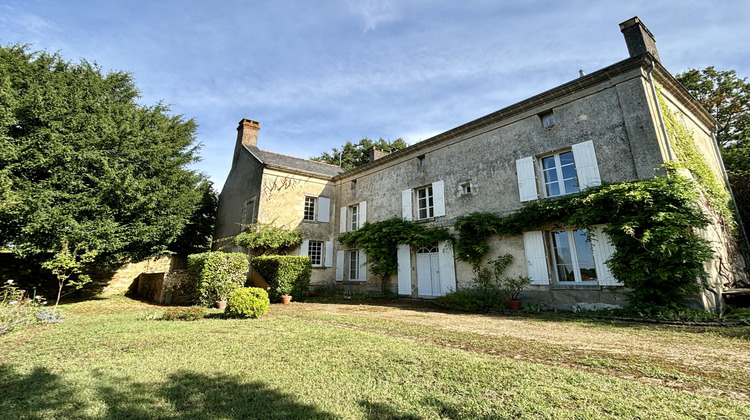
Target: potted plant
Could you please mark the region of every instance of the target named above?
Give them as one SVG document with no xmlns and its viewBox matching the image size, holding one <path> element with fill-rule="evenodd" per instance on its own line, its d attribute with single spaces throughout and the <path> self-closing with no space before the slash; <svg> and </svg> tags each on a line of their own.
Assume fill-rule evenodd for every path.
<svg viewBox="0 0 750 420">
<path fill-rule="evenodd" d="M 281 303 L 284 304 L 288 304 L 291 302 L 292 298 L 292 296 L 288 294 L 283 294 L 279 297 L 281 298 Z"/>
<path fill-rule="evenodd" d="M 515 277 L 505 277 L 501 283 L 501 289 L 507 299 L 508 307 L 511 309 L 521 309 L 521 301 L 518 299 L 521 292 L 526 286 L 530 284 L 532 280 L 527 276 L 522 276 L 520 275 Z"/>
</svg>

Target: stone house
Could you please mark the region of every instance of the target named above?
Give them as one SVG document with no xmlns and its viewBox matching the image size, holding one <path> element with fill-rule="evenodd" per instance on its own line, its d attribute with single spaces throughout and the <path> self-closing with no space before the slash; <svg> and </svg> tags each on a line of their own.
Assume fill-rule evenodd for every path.
<svg viewBox="0 0 750 420">
<path fill-rule="evenodd" d="M 264 222 L 299 228 L 305 238 L 299 254 L 311 256 L 314 271 L 311 285 L 357 291 L 379 290 L 380 280 L 366 270 L 366 255 L 359 250 L 344 247 L 336 241 L 338 235 L 358 228 L 363 223 L 398 217 L 430 225 L 451 228 L 459 217 L 478 211 L 506 215 L 521 208 L 525 202 L 572 193 L 596 185 L 650 178 L 661 173 L 661 165 L 675 159 L 658 101 L 657 88 L 671 112 L 680 115 L 712 170 L 726 180 L 719 151 L 712 137 L 715 121 L 660 63 L 653 36 L 637 17 L 620 24 L 631 57 L 406 148 L 374 159 L 368 164 L 344 173 L 338 167 L 263 151 L 257 148 L 258 123 L 244 119 L 240 122 L 232 168 L 220 196 L 216 239 L 240 233 L 239 223 Z M 623 305 L 625 289 L 604 264 L 614 250 L 604 234 L 589 235 L 585 230 L 571 229 L 532 232 L 492 242 L 491 255 L 510 253 L 514 258 L 507 275 L 528 275 L 533 281 L 525 296 L 551 307 L 568 307 L 572 304 Z M 443 242 L 415 249 L 405 245 L 397 249 L 399 269 L 390 286 L 397 294 L 418 297 L 435 297 L 472 284 L 471 266 L 455 259 L 452 248 Z M 743 273 L 744 264 L 732 237 L 719 222 L 703 232 L 713 242 L 717 258 L 707 267 L 715 290 Z M 701 296 L 703 306 L 713 307 L 717 293 Z"/>
</svg>

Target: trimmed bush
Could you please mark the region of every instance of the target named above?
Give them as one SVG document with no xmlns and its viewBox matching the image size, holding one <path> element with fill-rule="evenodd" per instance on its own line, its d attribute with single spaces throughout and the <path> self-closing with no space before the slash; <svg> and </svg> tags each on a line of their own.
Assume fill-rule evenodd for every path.
<svg viewBox="0 0 750 420">
<path fill-rule="evenodd" d="M 235 290 L 229 295 L 225 312 L 227 316 L 235 317 L 258 318 L 268 311 L 270 304 L 268 293 L 263 289 L 255 287 L 246 287 Z"/>
<path fill-rule="evenodd" d="M 281 295 L 286 294 L 294 296 L 297 301 L 301 300 L 308 294 L 312 268 L 310 258 L 306 256 L 260 256 L 252 259 L 252 267 L 269 283 L 269 297 L 275 302 L 279 301 Z"/>
<path fill-rule="evenodd" d="M 233 290 L 245 286 L 249 265 L 247 256 L 242 253 L 207 252 L 188 256 L 188 267 L 190 282 L 194 284 L 193 301 L 202 306 L 210 307 L 217 301 L 226 299 Z"/>
<path fill-rule="evenodd" d="M 159 319 L 163 320 L 172 321 L 180 320 L 187 321 L 193 321 L 201 319 L 205 317 L 206 311 L 204 307 L 198 306 L 192 306 L 190 307 L 176 307 L 167 309 L 164 313 Z"/>
<path fill-rule="evenodd" d="M 468 312 L 485 312 L 491 310 L 501 310 L 506 308 L 507 304 L 507 299 L 503 293 L 498 288 L 469 288 L 458 290 L 437 298 L 436 302 L 440 305 L 453 310 Z"/>
</svg>

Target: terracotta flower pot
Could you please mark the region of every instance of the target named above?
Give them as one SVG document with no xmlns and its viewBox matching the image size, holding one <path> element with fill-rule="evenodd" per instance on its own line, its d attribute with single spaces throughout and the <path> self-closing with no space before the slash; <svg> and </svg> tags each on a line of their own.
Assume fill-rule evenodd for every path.
<svg viewBox="0 0 750 420">
<path fill-rule="evenodd" d="M 281 303 L 284 304 L 288 304 L 291 302 L 292 298 L 292 296 L 290 295 L 281 295 Z"/>
<path fill-rule="evenodd" d="M 521 301 L 517 300 L 509 300 L 508 302 L 507 300 L 508 308 L 510 309 L 517 310 L 521 309 L 522 303 Z"/>
<path fill-rule="evenodd" d="M 216 301 L 215 304 L 216 308 L 221 309 L 225 309 L 227 305 L 227 301 L 225 300 L 219 300 L 221 301 Z"/>
</svg>

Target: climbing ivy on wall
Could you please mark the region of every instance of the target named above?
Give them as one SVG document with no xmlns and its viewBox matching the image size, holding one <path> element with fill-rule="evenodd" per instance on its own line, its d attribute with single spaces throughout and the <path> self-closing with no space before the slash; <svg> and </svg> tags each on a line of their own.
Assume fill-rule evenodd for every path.
<svg viewBox="0 0 750 420">
<path fill-rule="evenodd" d="M 678 115 L 672 112 L 667 105 L 661 93 L 661 89 L 657 89 L 657 94 L 661 111 L 672 147 L 678 159 L 677 165 L 688 169 L 696 181 L 700 189 L 710 204 L 714 211 L 726 221 L 730 227 L 734 228 L 736 224 L 732 207 L 731 197 L 724 183 L 709 166 L 694 139 L 693 132 L 680 120 Z"/>
<path fill-rule="evenodd" d="M 381 288 L 382 292 L 387 292 L 387 281 L 389 276 L 396 273 L 398 268 L 397 255 L 397 246 L 403 244 L 417 246 L 427 245 L 442 241 L 454 241 L 453 236 L 444 228 L 429 228 L 424 225 L 398 218 L 392 218 L 384 221 L 372 223 L 367 222 L 358 230 L 340 235 L 338 241 L 344 245 L 363 250 L 367 256 L 367 263 L 370 267 L 370 272 L 381 277 Z"/>
<path fill-rule="evenodd" d="M 644 303 L 660 305 L 679 303 L 681 295 L 698 291 L 700 286 L 696 279 L 705 279 L 707 275 L 702 265 L 712 257 L 711 245 L 695 233 L 695 229 L 707 226 L 709 221 L 696 204 L 698 196 L 693 182 L 676 174 L 675 166 L 667 166 L 669 175 L 646 180 L 604 185 L 575 194 L 528 203 L 520 210 L 505 217 L 487 213 L 474 213 L 461 218 L 457 221 L 458 238 L 455 245 L 457 258 L 472 263 L 481 260 L 489 250 L 487 240 L 490 235 L 518 235 L 525 231 L 563 227 L 577 227 L 586 228 L 598 224 L 608 224 L 604 229 L 616 249 L 607 263 L 614 276 L 630 289 L 631 303 Z"/>
</svg>

